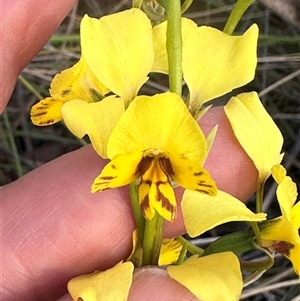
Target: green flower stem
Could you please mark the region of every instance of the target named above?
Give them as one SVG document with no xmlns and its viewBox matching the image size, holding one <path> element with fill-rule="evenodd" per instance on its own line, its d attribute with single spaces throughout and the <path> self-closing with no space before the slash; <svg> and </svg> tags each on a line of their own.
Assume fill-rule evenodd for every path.
<svg viewBox="0 0 300 301">
<path fill-rule="evenodd" d="M 138 192 L 138 186 L 137 186 L 134 184 L 130 184 L 129 186 L 130 192 L 130 196 L 133 213 L 135 221 L 137 226 L 138 236 L 140 241 L 142 242 L 144 238 L 145 224 L 145 219 L 141 211 L 139 203 Z"/>
<path fill-rule="evenodd" d="M 167 22 L 167 41 L 166 45 L 168 57 L 169 77 L 169 81 L 170 91 L 176 93 L 181 97 L 182 89 L 182 47 L 181 24 L 181 5 L 180 0 L 168 0 L 166 4 Z"/>
<path fill-rule="evenodd" d="M 223 32 L 229 35 L 232 35 L 237 25 L 245 12 L 250 6 L 251 4 L 255 2 L 255 0 L 238 0 L 233 9 L 223 30 Z"/>
<path fill-rule="evenodd" d="M 258 186 L 256 193 L 256 212 L 258 213 L 263 212 L 262 206 L 263 204 L 263 197 L 265 182 L 261 183 L 259 183 Z"/>
<path fill-rule="evenodd" d="M 181 236 L 177 237 L 176 240 L 184 246 L 187 250 L 188 251 L 193 254 L 197 254 L 201 256 L 204 252 L 204 249 L 201 248 L 193 244 Z"/>
<path fill-rule="evenodd" d="M 143 244 L 143 266 L 150 265 L 158 265 L 158 261 L 162 242 L 163 237 L 163 233 L 164 219 L 156 212 L 154 216 L 151 220 L 146 220 L 145 224 L 145 228 Z"/>
<path fill-rule="evenodd" d="M 2 115 L 6 129 L 6 134 L 7 134 L 10 145 L 14 160 L 15 169 L 18 176 L 19 177 L 21 177 L 23 174 L 23 169 L 21 163 L 20 157 L 18 153 L 17 147 L 15 142 L 14 135 L 12 130 L 10 121 L 8 115 L 7 110 L 5 110 Z"/>
</svg>

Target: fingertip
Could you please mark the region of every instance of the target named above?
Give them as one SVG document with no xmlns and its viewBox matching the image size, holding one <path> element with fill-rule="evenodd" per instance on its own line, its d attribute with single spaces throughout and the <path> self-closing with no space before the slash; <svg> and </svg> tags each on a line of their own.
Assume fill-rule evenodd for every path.
<svg viewBox="0 0 300 301">
<path fill-rule="evenodd" d="M 169 301 L 195 301 L 199 299 L 194 296 L 189 290 L 176 281 L 170 277 L 165 269 L 157 267 L 145 267 L 138 269 L 134 272 L 133 281 L 130 291 L 128 301 L 137 301 L 141 300 L 154 301 L 160 300 Z"/>
</svg>

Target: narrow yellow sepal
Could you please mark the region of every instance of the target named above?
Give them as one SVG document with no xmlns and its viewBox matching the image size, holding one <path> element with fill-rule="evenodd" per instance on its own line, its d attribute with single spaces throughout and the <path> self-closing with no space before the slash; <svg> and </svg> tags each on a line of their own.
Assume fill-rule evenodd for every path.
<svg viewBox="0 0 300 301">
<path fill-rule="evenodd" d="M 150 21 L 144 12 L 138 9 L 130 9 L 125 11 L 106 16 L 99 19 L 96 19 L 84 16 L 81 23 L 81 40 L 82 54 L 91 70 L 102 83 L 117 95 L 124 99 L 126 107 L 135 96 L 142 85 L 147 79 L 147 75 L 152 67 L 154 56 L 153 52 L 152 29 Z"/>
<path fill-rule="evenodd" d="M 130 154 L 120 155 L 116 157 L 104 167 L 101 173 L 94 181 L 92 185 L 92 192 L 102 191 L 106 189 L 120 187 L 129 184 L 133 182 L 138 178 L 138 174 L 136 172 L 138 164 L 142 158 L 142 152 L 135 152 L 137 153 Z"/>
<path fill-rule="evenodd" d="M 189 190 L 185 190 L 181 205 L 185 224 L 188 234 L 192 237 L 197 236 L 221 224 L 232 221 L 262 221 L 266 219 L 266 215 L 263 213 L 258 213 L 256 214 L 251 211 L 239 200 L 229 194 L 219 190 L 216 196 L 211 196 L 193 191 Z"/>
<path fill-rule="evenodd" d="M 189 258 L 180 265 L 174 266 L 169 266 L 167 269 L 168 275 L 183 285 L 193 293 L 199 300 L 212 301 L 218 301 L 222 300 L 231 301 L 237 301 L 240 297 L 243 285 L 242 277 L 238 258 L 232 252 L 226 252 L 214 254 L 200 258 L 196 255 Z"/>
<path fill-rule="evenodd" d="M 124 263 L 120 263 L 112 268 L 102 272 L 95 272 L 90 274 L 79 276 L 70 280 L 68 284 L 68 290 L 73 300 L 92 301 L 126 301 L 128 297 L 130 288 L 132 283 L 132 278 L 134 267 L 131 262 L 126 262 Z"/>
<path fill-rule="evenodd" d="M 94 103 L 88 103 L 85 101 L 77 99 L 69 101 L 62 106 L 61 112 L 66 125 L 73 134 L 80 138 L 87 134 L 91 141 L 93 147 L 100 156 L 107 159 L 107 153 L 106 151 L 108 139 L 113 129 L 123 113 L 124 113 L 125 109 L 123 100 L 114 96 L 110 96 L 103 99 L 102 101 Z"/>
<path fill-rule="evenodd" d="M 283 144 L 283 138 L 281 133 L 276 125 L 262 104 L 256 92 L 251 92 L 249 93 L 243 93 L 231 98 L 227 105 L 225 107 L 225 112 L 230 122 L 235 135 L 241 145 L 250 158 L 251 158 L 259 172 L 259 183 L 263 183 L 268 178 L 271 173 L 271 169 L 275 164 L 279 164 L 282 159 L 281 149 Z"/>
</svg>

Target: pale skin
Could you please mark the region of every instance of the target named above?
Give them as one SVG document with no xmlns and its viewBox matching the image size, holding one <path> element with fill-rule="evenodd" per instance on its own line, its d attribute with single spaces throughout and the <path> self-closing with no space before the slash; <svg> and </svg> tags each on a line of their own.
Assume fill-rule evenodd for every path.
<svg viewBox="0 0 300 301">
<path fill-rule="evenodd" d="M 2 275 L 0 290 L 2 300 L 31 300 L 71 300 L 66 291 L 66 283 L 74 276 L 98 270 L 103 270 L 114 265 L 127 257 L 131 249 L 131 237 L 134 225 L 129 202 L 128 187 L 92 194 L 89 187 L 106 162 L 99 157 L 89 145 L 59 158 L 29 173 L 18 180 L 2 188 L 1 192 L 2 236 Z M 71 9 L 75 1 L 71 0 L 58 1 L 2 0 L 2 26 L 3 44 L 1 48 L 2 61 L 1 68 L 1 113 L 5 107 L 14 87 L 18 75 L 43 46 Z M 199 122 L 206 134 L 215 124 L 219 124 L 219 132 L 205 166 L 211 173 L 219 188 L 228 192 L 244 201 L 253 193 L 257 178 L 257 172 L 253 164 L 235 139 L 222 108 L 212 110 Z M 188 290 L 170 278 L 162 271 L 155 268 L 148 267 L 135 274 L 129 298 L 130 301 L 139 300 L 197 300 Z M 166 237 L 185 233 L 180 210 L 176 220 L 166 225 Z M 177 191 L 178 201 L 183 191 Z"/>
</svg>

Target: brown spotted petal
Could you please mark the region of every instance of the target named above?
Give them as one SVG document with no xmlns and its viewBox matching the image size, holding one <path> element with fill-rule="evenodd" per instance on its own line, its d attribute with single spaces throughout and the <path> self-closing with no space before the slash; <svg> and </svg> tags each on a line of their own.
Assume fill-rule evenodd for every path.
<svg viewBox="0 0 300 301">
<path fill-rule="evenodd" d="M 63 102 L 54 99 L 50 97 L 48 97 L 35 104 L 31 109 L 31 114 L 30 112 L 31 121 L 36 125 L 41 126 L 45 126 L 53 124 L 58 122 L 62 120 L 61 109 Z"/>
</svg>

